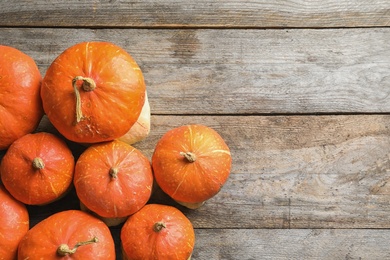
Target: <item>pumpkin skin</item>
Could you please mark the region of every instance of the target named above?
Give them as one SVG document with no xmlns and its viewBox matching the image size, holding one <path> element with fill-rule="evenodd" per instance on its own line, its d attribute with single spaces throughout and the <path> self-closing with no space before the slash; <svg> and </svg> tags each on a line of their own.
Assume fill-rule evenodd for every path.
<svg viewBox="0 0 390 260">
<path fill-rule="evenodd" d="M 151 126 L 150 119 L 151 121 L 150 106 L 147 95 L 146 93 L 145 97 L 145 101 L 141 113 L 138 118 L 136 122 L 125 135 L 119 138 L 118 139 L 131 145 L 138 142 L 143 140 L 149 135 Z M 52 133 L 58 135 L 60 134 L 56 128 L 52 124 L 45 114 L 41 120 L 35 131 L 38 132 L 47 132 Z M 89 146 L 89 144 L 84 144 L 85 146 Z"/>
<path fill-rule="evenodd" d="M 190 259 L 195 243 L 195 235 L 193 227 L 190 221 L 181 211 L 174 207 L 165 205 L 155 204 L 148 204 L 127 219 L 121 230 L 121 239 L 123 255 L 124 259 L 129 260 L 152 260 L 156 259 L 163 260 L 177 260 Z"/>
<path fill-rule="evenodd" d="M 145 101 L 139 117 L 136 122 L 126 134 L 118 139 L 119 140 L 123 141 L 131 145 L 132 144 L 136 143 L 144 139 L 149 135 L 150 131 L 151 124 L 150 121 L 151 114 L 150 113 L 150 107 L 148 99 L 147 93 L 145 93 Z"/>
<path fill-rule="evenodd" d="M 189 208 L 198 208 L 207 200 L 216 195 L 227 180 L 230 173 L 232 160 L 229 148 L 223 139 L 216 131 L 209 127 L 202 125 L 186 125 L 172 129 L 163 135 L 156 145 L 152 158 L 152 165 L 156 182 L 163 191 L 177 202 Z"/>
<path fill-rule="evenodd" d="M 94 143 L 112 140 L 120 137 L 127 133 L 131 127 L 137 120 L 141 112 L 144 102 L 146 89 L 142 73 L 138 65 L 128 53 L 117 45 L 107 42 L 82 42 L 70 47 L 60 54 L 49 67 L 42 82 L 41 93 L 44 111 L 54 126 L 63 136 L 72 141 L 82 143 Z"/>
<path fill-rule="evenodd" d="M 24 204 L 18 201 L 10 195 L 3 185 L 0 185 L 0 217 L 1 221 L 0 230 L 0 259 L 5 260 L 13 260 L 17 258 L 17 253 L 18 245 L 20 241 L 24 236 L 29 229 L 29 215 L 27 210 Z"/>
<path fill-rule="evenodd" d="M 87 259 L 102 260 L 115 260 L 115 245 L 109 229 L 102 221 L 86 213 L 79 210 L 69 210 L 56 213 L 41 221 L 28 231 L 21 241 L 18 248 L 18 259 L 27 259 L 31 260 L 52 259 L 83 260 Z M 77 243 L 85 243 L 77 247 Z M 76 252 L 72 252 L 66 251 L 70 249 Z"/>
<path fill-rule="evenodd" d="M 33 205 L 43 205 L 54 201 L 64 196 L 71 186 L 74 172 L 75 161 L 71 151 L 63 140 L 53 134 L 42 132 L 37 133 L 28 134 L 15 141 L 9 148 L 2 159 L 0 167 L 1 179 L 7 190 L 18 200 L 26 204 Z"/>
<path fill-rule="evenodd" d="M 126 220 L 128 216 L 134 213 L 144 206 L 151 196 L 153 181 L 153 175 L 150 162 L 147 157 L 138 150 L 130 145 L 118 140 L 93 145 L 86 149 L 80 156 L 76 163 L 74 179 L 74 185 L 78 197 L 82 205 L 104 219 L 107 225 L 111 226 L 116 225 Z M 110 219 L 119 221 L 109 222 Z"/>
<path fill-rule="evenodd" d="M 39 123 L 43 115 L 42 105 L 40 95 L 40 90 L 42 77 L 34 60 L 26 54 L 12 47 L 0 45 L 0 134 L 0 150 L 8 148 L 14 141 L 28 133 L 33 132 Z"/>
</svg>

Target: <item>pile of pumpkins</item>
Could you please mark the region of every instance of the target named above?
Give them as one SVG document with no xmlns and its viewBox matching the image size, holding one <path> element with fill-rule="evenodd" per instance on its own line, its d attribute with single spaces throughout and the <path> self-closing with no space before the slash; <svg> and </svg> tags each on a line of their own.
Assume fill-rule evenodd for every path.
<svg viewBox="0 0 390 260">
<path fill-rule="evenodd" d="M 194 229 L 189 219 L 176 207 L 148 202 L 156 186 L 178 203 L 192 209 L 200 207 L 204 202 L 217 194 L 228 178 L 232 162 L 229 148 L 219 134 L 208 126 L 197 124 L 179 126 L 166 132 L 156 144 L 151 160 L 132 145 L 146 138 L 150 131 L 150 110 L 143 74 L 135 61 L 124 49 L 110 42 L 82 42 L 68 48 L 55 59 L 42 77 L 33 59 L 18 49 L 8 46 L 0 46 L 0 150 L 5 151 L 0 166 L 1 181 L 0 186 L 0 253 L 1 259 L 56 259 L 67 256 L 71 259 L 116 259 L 114 242 L 109 227 L 122 224 L 120 237 L 123 259 L 190 259 L 195 243 Z M 80 210 L 66 210 L 55 213 L 30 228 L 27 205 L 47 205 L 63 197 L 74 187 L 80 203 Z M 36 130 L 43 117 L 47 118 L 59 134 Z M 65 140 L 81 144 L 86 148 L 77 159 Z"/>
</svg>

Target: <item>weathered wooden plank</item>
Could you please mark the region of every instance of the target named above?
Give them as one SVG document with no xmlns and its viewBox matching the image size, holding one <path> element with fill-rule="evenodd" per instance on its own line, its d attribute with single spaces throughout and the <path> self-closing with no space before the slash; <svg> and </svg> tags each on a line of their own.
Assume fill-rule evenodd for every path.
<svg viewBox="0 0 390 260">
<path fill-rule="evenodd" d="M 390 230 L 320 230 L 316 229 L 292 230 L 275 230 L 265 229 L 255 230 L 251 229 L 237 230 L 200 229 L 195 231 L 197 239 L 193 255 L 193 259 L 218 259 L 216 260 L 238 259 L 242 260 L 257 259 L 273 260 L 290 259 L 331 260 L 338 259 L 364 259 L 377 260 L 390 259 L 390 250 L 388 246 L 388 242 L 390 238 Z"/>
<path fill-rule="evenodd" d="M 344 229 L 235 229 L 195 229 L 196 239 L 192 259 L 203 260 L 213 259 L 214 260 L 230 260 L 234 259 L 241 260 L 267 259 L 272 260 L 299 259 L 322 260 L 349 259 L 360 259 L 379 260 L 390 259 L 390 250 L 388 246 L 388 242 L 390 238 L 390 230 Z M 117 260 L 121 259 L 120 240 L 120 228 L 112 229 L 112 233 L 117 246 Z"/>
<path fill-rule="evenodd" d="M 254 27 L 258 28 L 315 27 L 359 27 L 388 26 L 390 22 L 390 3 L 385 0 L 345 0 L 339 1 L 335 0 L 313 1 L 294 0 L 272 1 L 261 0 L 251 1 L 228 0 L 212 1 L 174 1 L 170 0 L 161 2 L 156 0 L 142 1 L 57 1 L 33 1 L 21 0 L 16 3 L 12 0 L 2 0 L 0 4 L 0 26 L 36 26 L 87 27 L 200 27 L 245 28 Z"/>
<path fill-rule="evenodd" d="M 335 30 L 182 30 L 82 29 L 56 29 L 40 28 L 32 29 L 10 28 L 0 28 L 0 43 L 10 45 L 25 51 L 35 59 L 43 73 L 58 54 L 71 45 L 81 41 L 96 40 L 112 41 L 121 46 L 131 53 L 141 66 L 148 86 L 152 113 L 159 114 L 265 114 L 279 113 L 283 114 L 310 113 L 390 113 L 390 97 L 389 93 L 390 77 L 390 47 L 390 28 Z"/>
<path fill-rule="evenodd" d="M 390 223 L 390 149 L 390 115 L 357 115 L 355 116 L 195 116 L 153 116 L 151 136 L 135 146 L 140 149 L 150 158 L 156 143 L 163 133 L 176 126 L 191 123 L 202 123 L 216 129 L 226 141 L 231 149 L 233 160 L 232 172 L 229 180 L 218 194 L 198 210 L 184 210 L 197 228 L 390 228 Z M 158 194 L 154 196 L 157 202 L 175 204 L 162 194 L 160 201 Z"/>
</svg>

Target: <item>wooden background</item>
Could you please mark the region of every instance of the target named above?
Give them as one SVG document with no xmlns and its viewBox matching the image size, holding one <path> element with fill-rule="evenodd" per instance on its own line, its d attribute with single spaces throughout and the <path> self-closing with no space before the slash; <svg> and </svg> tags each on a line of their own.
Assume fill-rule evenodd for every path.
<svg viewBox="0 0 390 260">
<path fill-rule="evenodd" d="M 150 158 L 157 140 L 169 129 L 185 124 L 200 123 L 210 126 L 220 133 L 232 150 L 233 166 L 230 178 L 219 194 L 198 210 L 186 210 L 180 207 L 194 224 L 197 240 L 192 259 L 390 259 L 390 2 L 386 0 L 327 0 L 317 1 L 287 0 L 273 1 L 269 0 L 161 1 L 157 0 L 135 1 L 85 1 L 1 0 L 0 5 L 0 44 L 16 47 L 35 59 L 43 75 L 54 58 L 68 47 L 81 41 L 101 40 L 114 42 L 128 51 L 136 60 L 142 69 L 147 85 L 152 115 L 152 128 L 150 136 L 136 146 Z M 78 207 L 77 197 L 73 192 L 61 201 L 45 207 L 29 207 L 33 225 L 45 217 L 59 210 Z M 178 206 L 161 193 L 151 201 Z M 120 226 L 111 230 L 118 245 Z"/>
</svg>

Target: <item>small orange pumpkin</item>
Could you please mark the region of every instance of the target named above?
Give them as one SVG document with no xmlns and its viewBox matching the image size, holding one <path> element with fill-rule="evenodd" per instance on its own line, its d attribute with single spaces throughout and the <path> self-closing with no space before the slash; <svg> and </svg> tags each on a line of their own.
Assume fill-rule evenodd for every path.
<svg viewBox="0 0 390 260">
<path fill-rule="evenodd" d="M 195 208 L 199 207 L 207 200 L 216 195 L 227 180 L 230 173 L 232 160 L 229 148 L 223 139 L 216 131 L 209 127 L 202 125 L 186 125 L 169 130 L 159 141 L 155 148 L 152 158 L 152 165 L 156 182 L 164 192 L 180 204 L 190 208 Z"/>
<path fill-rule="evenodd" d="M 18 201 L 10 195 L 3 185 L 0 184 L 0 217 L 1 221 L 0 230 L 0 259 L 5 260 L 12 260 L 16 259 L 17 255 L 17 251 L 18 245 L 20 241 L 29 229 L 29 215 L 25 205 Z"/>
<path fill-rule="evenodd" d="M 43 79 L 41 90 L 41 96 L 44 110 L 48 118 L 59 132 L 69 140 L 81 143 L 94 143 L 112 140 L 120 137 L 127 133 L 138 118 L 144 105 L 146 88 L 142 72 L 133 58 L 123 49 L 113 43 L 105 42 L 82 42 L 70 47 L 60 54 L 49 67 Z"/>
<path fill-rule="evenodd" d="M 17 199 L 25 204 L 34 205 L 43 205 L 54 201 L 64 196 L 71 186 L 73 177 L 75 161 L 72 152 L 64 141 L 58 137 L 52 134 L 43 132 L 28 134 L 15 141 L 9 148 L 2 159 L 0 167 L 1 180 L 8 191 Z"/>
<path fill-rule="evenodd" d="M 40 96 L 41 80 L 42 78 L 39 70 L 34 60 L 26 54 L 12 47 L 0 45 L 0 135 L 0 150 L 6 149 L 16 140 L 26 134 L 33 132 L 38 125 L 43 115 L 42 105 Z"/>
<path fill-rule="evenodd" d="M 21 241 L 18 248 L 18 259 L 38 260 L 45 259 L 50 259 L 85 260 L 89 259 L 98 260 L 115 260 L 115 247 L 113 239 L 109 229 L 102 221 L 86 213 L 79 210 L 68 210 L 56 213 L 41 221 L 28 231 Z"/>
<path fill-rule="evenodd" d="M 76 163 L 74 179 L 74 185 L 78 196 L 83 206 L 95 213 L 100 217 L 110 226 L 117 225 L 126 220 L 128 216 L 134 213 L 144 206 L 151 196 L 153 181 L 153 176 L 150 162 L 147 157 L 137 149 L 128 144 L 118 140 L 93 145 L 87 148 L 80 156 Z"/>
<path fill-rule="evenodd" d="M 175 207 L 157 204 L 148 204 L 127 219 L 121 230 L 121 241 L 124 260 L 149 260 L 160 259 L 181 260 L 190 259 L 195 245 L 195 233 L 191 222 L 182 212 Z"/>
</svg>

